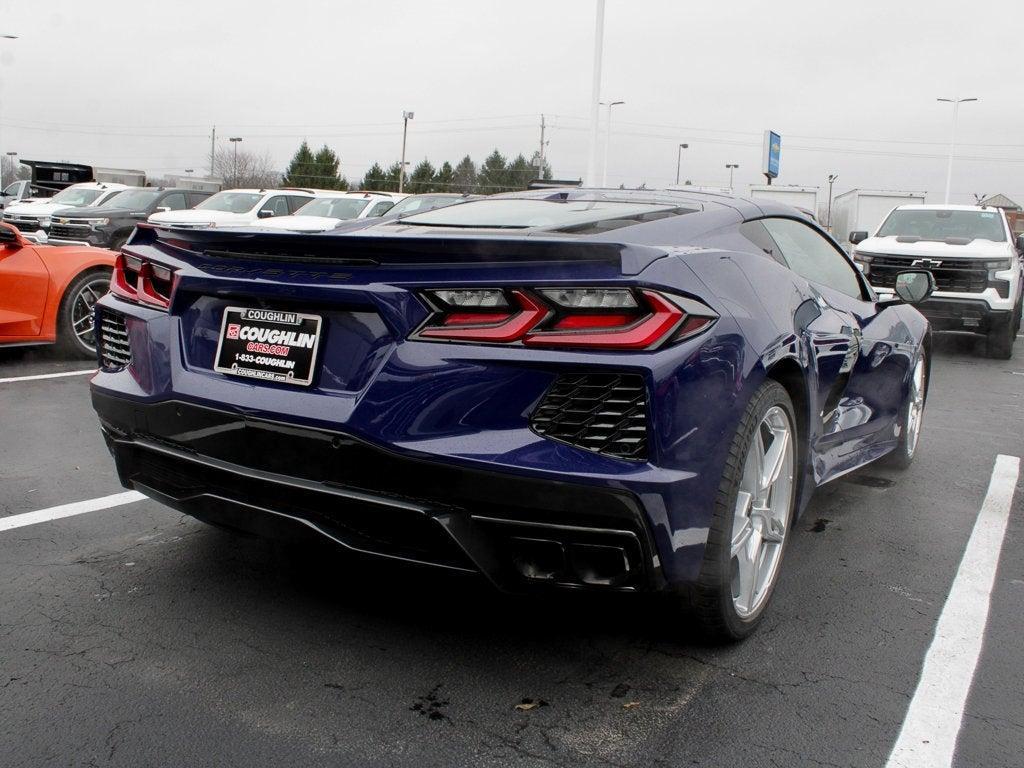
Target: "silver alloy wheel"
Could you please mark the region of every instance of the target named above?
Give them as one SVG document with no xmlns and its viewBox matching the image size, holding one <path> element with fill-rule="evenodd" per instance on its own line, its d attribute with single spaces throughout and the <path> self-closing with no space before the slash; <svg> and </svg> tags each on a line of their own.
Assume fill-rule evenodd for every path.
<svg viewBox="0 0 1024 768">
<path fill-rule="evenodd" d="M 740 618 L 748 618 L 759 610 L 770 592 L 776 577 L 788 528 L 793 498 L 794 443 L 792 426 L 787 412 L 781 406 L 772 406 L 764 415 L 749 445 L 738 490 L 733 520 L 731 546 L 731 584 L 734 609 Z"/>
<path fill-rule="evenodd" d="M 906 453 L 908 458 L 913 457 L 919 439 L 921 423 L 923 417 L 925 393 L 925 362 L 922 358 L 916 363 L 911 380 L 906 425 Z"/>
<path fill-rule="evenodd" d="M 70 319 L 72 328 L 80 344 L 89 351 L 94 352 L 96 347 L 94 329 L 94 306 L 97 300 L 108 292 L 110 280 L 106 277 L 96 277 L 83 284 L 72 300 Z"/>
</svg>

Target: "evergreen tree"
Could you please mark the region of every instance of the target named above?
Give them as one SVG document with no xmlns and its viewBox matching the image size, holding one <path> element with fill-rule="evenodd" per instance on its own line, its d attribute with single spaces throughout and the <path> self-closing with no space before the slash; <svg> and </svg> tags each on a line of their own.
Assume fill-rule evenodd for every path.
<svg viewBox="0 0 1024 768">
<path fill-rule="evenodd" d="M 454 171 L 454 176 L 453 180 L 454 186 L 450 191 L 460 192 L 464 194 L 473 193 L 476 189 L 477 172 L 476 167 L 469 155 L 467 155 L 459 162 Z"/>
<path fill-rule="evenodd" d="M 492 194 L 500 192 L 510 191 L 507 163 L 503 155 L 496 148 L 485 160 L 480 167 L 477 177 L 477 185 L 483 194 Z"/>
<path fill-rule="evenodd" d="M 433 191 L 444 192 L 451 192 L 456 191 L 454 187 L 455 177 L 455 172 L 450 163 L 446 160 L 435 174 L 433 182 Z"/>
<path fill-rule="evenodd" d="M 307 143 L 304 139 L 293 157 L 286 171 L 283 181 L 283 186 L 304 187 L 315 187 L 312 177 L 316 175 L 316 161 Z"/>
<path fill-rule="evenodd" d="M 379 163 L 374 163 L 367 172 L 360 183 L 360 189 L 367 190 L 382 190 L 385 183 L 386 175 Z"/>
<path fill-rule="evenodd" d="M 395 162 L 387 169 L 383 183 L 378 189 L 381 191 L 386 191 L 397 192 L 399 187 L 399 177 L 402 169 L 400 162 Z"/>
<path fill-rule="evenodd" d="M 326 189 L 347 190 L 349 186 L 347 180 L 339 174 L 339 168 L 340 160 L 334 151 L 324 144 L 314 157 L 315 177 L 312 181 L 311 187 Z"/>
<path fill-rule="evenodd" d="M 523 190 L 527 188 L 529 182 L 537 177 L 537 168 L 529 163 L 523 155 L 519 154 L 508 166 L 508 182 L 514 190 Z"/>
<path fill-rule="evenodd" d="M 404 190 L 411 194 L 420 194 L 433 191 L 435 189 L 433 185 L 435 174 L 435 167 L 426 159 L 425 159 L 417 165 L 408 179 Z"/>
</svg>

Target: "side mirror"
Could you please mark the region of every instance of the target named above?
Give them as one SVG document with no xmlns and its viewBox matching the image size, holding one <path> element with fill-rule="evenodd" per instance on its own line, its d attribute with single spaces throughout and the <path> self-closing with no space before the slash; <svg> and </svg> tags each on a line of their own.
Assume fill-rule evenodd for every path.
<svg viewBox="0 0 1024 768">
<path fill-rule="evenodd" d="M 869 237 L 869 233 L 866 231 L 851 231 L 848 239 L 850 243 L 855 245 L 858 244 Z"/>
<path fill-rule="evenodd" d="M 910 304 L 917 304 L 926 300 L 936 288 L 935 278 L 931 272 L 923 270 L 900 271 L 896 276 L 894 289 L 897 297 L 905 303 Z"/>
<path fill-rule="evenodd" d="M 1016 248 L 1020 254 L 1024 254 L 1024 233 L 1017 235 L 1016 242 Z"/>
<path fill-rule="evenodd" d="M 168 212 L 172 210 L 169 206 L 157 206 L 155 210 L 155 212 Z"/>
<path fill-rule="evenodd" d="M 4 224 L 0 226 L 0 247 L 11 248 L 20 248 L 24 243 L 18 231 L 12 227 Z"/>
<path fill-rule="evenodd" d="M 259 219 L 262 219 L 274 217 L 275 214 L 273 210 L 269 209 L 261 209 L 257 215 Z"/>
</svg>

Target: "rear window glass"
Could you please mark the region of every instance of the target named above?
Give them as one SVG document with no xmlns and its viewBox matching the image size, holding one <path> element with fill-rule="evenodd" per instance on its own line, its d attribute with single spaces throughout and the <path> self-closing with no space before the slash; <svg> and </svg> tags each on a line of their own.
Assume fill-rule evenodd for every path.
<svg viewBox="0 0 1024 768">
<path fill-rule="evenodd" d="M 612 226 L 600 227 L 601 222 L 620 222 L 619 226 L 690 212 L 693 210 L 671 205 L 606 201 L 559 201 L 509 198 L 511 199 L 469 201 L 459 205 L 449 206 L 402 218 L 400 223 L 413 225 L 443 227 L 516 229 L 539 228 L 578 233 L 616 228 Z"/>
</svg>

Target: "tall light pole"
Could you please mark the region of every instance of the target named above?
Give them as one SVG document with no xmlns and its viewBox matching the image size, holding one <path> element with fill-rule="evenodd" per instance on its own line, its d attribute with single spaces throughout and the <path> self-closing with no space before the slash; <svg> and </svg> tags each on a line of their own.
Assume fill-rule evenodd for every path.
<svg viewBox="0 0 1024 768">
<path fill-rule="evenodd" d="M 232 186 L 237 187 L 238 183 L 238 175 L 237 152 L 238 144 L 243 140 L 242 137 L 229 137 L 229 141 L 233 144 L 234 149 Z"/>
<path fill-rule="evenodd" d="M 600 91 L 605 7 L 605 0 L 597 0 L 596 5 L 594 51 L 592 78 L 591 107 L 591 119 L 587 171 L 585 179 L 585 185 L 594 185 L 597 172 L 598 132 Z"/>
<path fill-rule="evenodd" d="M 607 108 L 606 133 L 605 140 L 603 164 L 601 188 L 607 187 L 608 165 L 609 148 L 611 135 L 611 115 L 612 107 L 626 103 L 623 101 L 614 101 L 609 103 L 602 102 L 602 104 L 606 104 Z"/>
<path fill-rule="evenodd" d="M 398 192 L 402 194 L 404 187 L 404 182 L 406 162 L 406 145 L 408 121 L 414 118 L 414 112 L 410 111 L 403 111 L 403 132 L 402 149 L 400 167 Z"/>
<path fill-rule="evenodd" d="M 955 147 L 957 124 L 959 105 L 962 103 L 979 101 L 975 97 L 967 98 L 953 97 L 955 98 L 938 98 L 937 101 L 949 103 L 953 103 L 953 113 L 949 153 L 945 194 L 945 202 L 947 205 L 950 201 L 951 189 L 951 184 Z"/>
<path fill-rule="evenodd" d="M 16 40 L 19 37 L 16 35 L 8 34 L 4 33 L 0 33 L 0 39 Z M 2 170 L 2 165 L 0 165 L 0 191 L 2 191 L 4 187 L 3 185 Z"/>
<path fill-rule="evenodd" d="M 729 163 L 724 166 L 729 170 L 729 185 L 730 193 L 733 189 L 733 174 L 735 170 L 739 168 L 738 164 Z"/>
<path fill-rule="evenodd" d="M 189 176 L 193 173 L 194 169 L 189 168 L 185 168 L 187 169 L 184 169 L 185 173 Z"/>
<path fill-rule="evenodd" d="M 681 154 L 682 150 L 688 148 L 688 143 L 682 143 L 678 145 L 677 162 L 676 185 L 679 186 L 680 180 Z"/>
<path fill-rule="evenodd" d="M 831 233 L 831 213 L 833 197 L 833 185 L 838 178 L 838 174 L 830 174 L 827 178 L 829 185 L 829 193 L 827 213 L 826 229 Z"/>
</svg>

